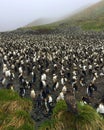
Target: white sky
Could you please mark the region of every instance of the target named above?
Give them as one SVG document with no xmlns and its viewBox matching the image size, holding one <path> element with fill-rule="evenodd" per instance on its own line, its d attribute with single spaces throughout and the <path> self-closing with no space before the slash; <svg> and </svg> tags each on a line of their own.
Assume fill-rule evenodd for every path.
<svg viewBox="0 0 104 130">
<path fill-rule="evenodd" d="M 65 16 L 78 9 L 86 6 L 86 5 L 95 3 L 101 0 L 0 0 L 0 31 L 5 31 L 15 29 L 22 26 L 26 25 L 34 20 L 37 20 L 39 18 L 59 18 Z"/>
</svg>

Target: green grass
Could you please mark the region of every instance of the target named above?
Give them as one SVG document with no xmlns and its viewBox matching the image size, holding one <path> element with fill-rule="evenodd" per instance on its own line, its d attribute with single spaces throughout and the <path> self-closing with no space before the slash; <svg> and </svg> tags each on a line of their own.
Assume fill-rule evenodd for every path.
<svg viewBox="0 0 104 130">
<path fill-rule="evenodd" d="M 16 92 L 11 92 L 11 90 L 4 89 L 0 89 L 0 101 L 12 101 L 20 99 L 20 98 Z"/>
<path fill-rule="evenodd" d="M 10 90 L 2 89 L 0 89 L 0 130 L 34 130 L 34 122 L 32 119 L 31 120 L 30 113 L 32 109 L 32 102 L 30 100 L 26 99 L 24 99 L 20 98 L 18 94 L 17 93 Z"/>
<path fill-rule="evenodd" d="M 92 23 L 86 23 L 82 25 L 82 28 L 85 30 L 89 30 L 102 31 L 104 30 L 104 23 L 97 22 L 99 23 L 95 22 L 90 22 Z"/>
<path fill-rule="evenodd" d="M 53 116 L 52 114 L 51 120 L 47 120 L 46 122 L 42 124 L 39 130 L 104 130 L 104 120 L 91 106 L 87 105 L 83 105 L 79 103 L 78 104 L 78 113 L 79 114 L 75 115 L 67 111 L 67 107 L 64 101 L 61 101 L 57 103 L 53 111 Z"/>
<path fill-rule="evenodd" d="M 67 106 L 65 102 L 64 101 L 64 100 L 59 101 L 61 102 L 57 102 L 57 104 L 53 110 L 53 115 L 57 115 L 59 112 L 64 110 L 65 112 L 67 110 Z"/>
<path fill-rule="evenodd" d="M 91 107 L 92 106 L 86 105 L 81 105 L 79 102 L 78 107 L 79 112 L 78 115 L 76 115 L 74 120 L 76 128 L 77 129 L 84 130 L 82 129 L 89 130 L 99 130 L 99 129 L 103 130 L 104 128 L 104 121 L 101 117 L 96 111 L 96 110 Z"/>
</svg>

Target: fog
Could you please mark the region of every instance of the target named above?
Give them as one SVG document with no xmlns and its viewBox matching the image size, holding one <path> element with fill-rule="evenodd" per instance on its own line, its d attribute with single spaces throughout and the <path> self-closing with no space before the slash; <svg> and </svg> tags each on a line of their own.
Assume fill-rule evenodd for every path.
<svg viewBox="0 0 104 130">
<path fill-rule="evenodd" d="M 30 23 L 31 22 L 40 18 L 50 18 L 54 20 L 56 20 L 62 17 L 69 15 L 75 11 L 82 8 L 95 3 L 101 0 L 85 0 L 87 1 L 81 0 L 0 0 L 0 32 L 12 30 L 17 28 L 22 27 Z"/>
</svg>

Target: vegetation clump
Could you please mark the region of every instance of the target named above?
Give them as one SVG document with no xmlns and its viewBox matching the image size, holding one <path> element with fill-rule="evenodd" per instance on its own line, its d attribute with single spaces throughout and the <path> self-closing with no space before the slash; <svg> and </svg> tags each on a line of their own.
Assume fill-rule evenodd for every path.
<svg viewBox="0 0 104 130">
<path fill-rule="evenodd" d="M 0 130 L 34 130 L 34 123 L 30 116 L 30 113 L 32 109 L 32 104 L 30 100 L 26 99 L 21 99 L 17 93 L 10 90 L 2 89 L 0 91 L 0 107 L 1 105 L 0 110 Z"/>
<path fill-rule="evenodd" d="M 92 106 L 81 104 L 82 103 L 78 103 L 78 114 L 76 115 L 68 111 L 67 112 L 67 107 L 64 101 L 60 101 L 60 102 L 56 104 L 56 106 L 53 111 L 53 116 L 52 114 L 51 120 L 47 121 L 43 124 L 42 125 L 40 128 L 40 130 L 104 130 L 104 120 L 96 111 L 96 110 L 91 107 Z"/>
</svg>

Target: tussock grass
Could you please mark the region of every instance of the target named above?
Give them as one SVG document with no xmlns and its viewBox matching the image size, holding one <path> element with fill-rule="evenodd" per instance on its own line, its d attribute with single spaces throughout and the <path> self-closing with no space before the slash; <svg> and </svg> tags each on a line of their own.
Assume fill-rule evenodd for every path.
<svg viewBox="0 0 104 130">
<path fill-rule="evenodd" d="M 79 129 L 80 127 L 80 130 L 84 130 L 82 129 L 89 130 L 100 130 L 98 129 L 103 130 L 104 128 L 104 121 L 101 117 L 96 111 L 97 110 L 94 110 L 91 106 L 87 105 L 83 105 L 83 106 L 80 104 L 78 104 L 78 107 L 79 113 L 80 114 L 76 115 L 74 120 L 76 129 Z"/>
<path fill-rule="evenodd" d="M 0 107 L 1 105 L 0 110 L 0 130 L 34 130 L 34 123 L 30 116 L 30 113 L 32 109 L 32 102 L 30 100 L 26 99 L 21 99 L 17 93 L 10 90 L 1 89 L 0 92 Z"/>
<path fill-rule="evenodd" d="M 53 115 L 57 115 L 60 111 L 66 111 L 67 110 L 67 106 L 65 102 L 66 101 L 60 100 L 62 101 L 57 102 L 57 104 L 53 110 Z"/>
<path fill-rule="evenodd" d="M 42 125 L 39 130 L 104 130 L 104 120 L 91 106 L 87 105 L 83 105 L 79 103 L 78 104 L 78 113 L 79 114 L 75 115 L 72 113 L 67 111 L 67 107 L 64 101 L 60 101 L 60 102 L 56 104 L 56 106 L 53 111 L 53 114 L 51 120 L 47 121 L 43 124 Z"/>
<path fill-rule="evenodd" d="M 0 103 L 2 101 L 6 101 L 4 102 L 9 101 L 14 101 L 20 99 L 20 98 L 16 92 L 12 92 L 11 90 L 4 89 L 0 89 Z"/>
</svg>

